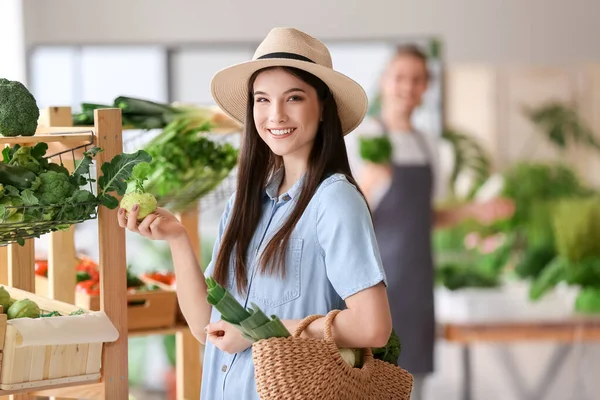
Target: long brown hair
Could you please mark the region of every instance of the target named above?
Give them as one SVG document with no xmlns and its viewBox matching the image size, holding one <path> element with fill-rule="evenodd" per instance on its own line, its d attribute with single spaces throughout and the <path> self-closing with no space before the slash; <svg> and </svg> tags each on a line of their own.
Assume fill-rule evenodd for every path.
<svg viewBox="0 0 600 400">
<path fill-rule="evenodd" d="M 277 169 L 283 165 L 282 158 L 272 153 L 268 146 L 260 137 L 254 123 L 253 110 L 254 101 L 253 90 L 254 82 L 258 74 L 266 70 L 262 69 L 253 74 L 248 83 L 248 97 L 246 119 L 238 166 L 237 190 L 227 229 L 223 235 L 215 265 L 214 278 L 223 286 L 228 280 L 228 266 L 232 256 L 235 261 L 235 274 L 237 290 L 241 293 L 245 293 L 248 281 L 246 257 L 250 243 L 262 213 L 262 201 L 267 182 Z M 299 69 L 288 67 L 271 67 L 267 69 L 280 68 L 314 87 L 323 108 L 322 117 L 309 158 L 302 189 L 295 206 L 288 219 L 266 246 L 260 261 L 259 271 L 263 273 L 285 275 L 285 251 L 292 232 L 322 180 L 331 173 L 340 173 L 345 175 L 351 183 L 358 187 L 351 173 L 340 120 L 335 99 L 327 85 L 316 76 Z"/>
</svg>

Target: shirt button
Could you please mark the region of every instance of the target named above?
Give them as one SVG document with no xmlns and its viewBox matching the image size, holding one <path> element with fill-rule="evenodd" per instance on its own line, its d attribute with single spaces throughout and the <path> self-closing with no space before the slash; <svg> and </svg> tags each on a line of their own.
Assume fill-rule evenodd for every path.
<svg viewBox="0 0 600 400">
<path fill-rule="evenodd" d="M 283 196 L 283 200 L 285 201 L 289 201 L 290 200 L 290 196 L 286 194 L 286 195 Z"/>
<path fill-rule="evenodd" d="M 223 365 L 222 368 L 222 372 L 226 372 L 227 370 L 227 365 Z"/>
</svg>

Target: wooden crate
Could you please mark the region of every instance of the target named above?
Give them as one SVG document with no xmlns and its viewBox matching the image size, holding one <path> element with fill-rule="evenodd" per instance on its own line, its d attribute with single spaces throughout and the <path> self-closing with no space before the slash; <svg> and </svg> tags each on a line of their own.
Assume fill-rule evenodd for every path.
<svg viewBox="0 0 600 400">
<path fill-rule="evenodd" d="M 71 342 L 61 344 L 50 339 L 44 344 L 45 339 L 61 333 L 60 328 L 47 326 L 48 318 L 15 320 L 7 321 L 7 314 L 0 314 L 0 396 L 13 391 L 28 389 L 41 389 L 100 380 L 101 375 L 103 342 Z M 39 296 L 28 292 L 4 286 L 11 296 L 16 300 L 27 298 L 37 303 L 40 308 L 45 311 L 57 311 L 64 315 L 77 310 L 78 307 Z M 31 345 L 23 344 L 24 339 L 19 329 L 11 324 L 16 321 L 29 323 L 31 329 L 40 324 L 40 337 Z M 85 331 L 86 325 L 91 323 L 89 319 L 81 317 L 48 317 L 52 318 L 71 318 L 69 323 L 70 331 Z M 115 336 L 108 341 L 116 340 L 118 333 L 108 318 L 102 320 L 102 326 L 109 331 L 113 331 Z"/>
<path fill-rule="evenodd" d="M 175 292 L 160 289 L 152 291 L 142 291 L 128 292 L 127 297 L 128 330 L 137 330 L 163 328 L 175 325 L 176 320 L 177 300 Z M 75 305 L 84 309 L 94 311 L 100 311 L 100 296 L 77 292 L 75 294 Z M 48 294 L 48 278 L 37 275 L 35 277 L 35 293 L 43 296 Z"/>
<path fill-rule="evenodd" d="M 176 288 L 172 286 L 159 281 L 157 281 L 146 276 L 140 276 L 140 279 L 145 283 L 149 285 L 154 285 L 161 289 L 161 290 L 168 291 L 172 292 L 176 294 Z M 178 300 L 176 300 L 175 309 L 175 319 L 177 324 L 183 325 L 187 323 L 179 305 Z"/>
<path fill-rule="evenodd" d="M 128 330 L 137 330 L 170 327 L 175 324 L 175 308 L 177 304 L 176 294 L 173 292 L 159 290 L 153 291 L 143 291 L 132 293 L 128 293 L 127 298 Z M 93 296 L 83 293 L 76 293 L 76 298 L 75 302 L 78 306 L 95 311 L 100 309 L 100 296 Z"/>
</svg>

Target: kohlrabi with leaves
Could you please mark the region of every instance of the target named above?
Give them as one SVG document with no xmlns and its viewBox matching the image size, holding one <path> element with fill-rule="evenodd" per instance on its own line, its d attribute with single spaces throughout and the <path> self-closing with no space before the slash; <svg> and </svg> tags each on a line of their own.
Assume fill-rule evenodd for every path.
<svg viewBox="0 0 600 400">
<path fill-rule="evenodd" d="M 151 171 L 151 165 L 147 162 L 143 162 L 138 164 L 133 168 L 127 193 L 125 194 L 120 203 L 121 208 L 125 209 L 129 213 L 131 212 L 134 205 L 139 204 L 139 210 L 137 219 L 142 220 L 151 213 L 155 212 L 158 206 L 156 198 L 152 194 L 145 192 L 143 182 L 148 179 L 148 176 Z"/>
</svg>

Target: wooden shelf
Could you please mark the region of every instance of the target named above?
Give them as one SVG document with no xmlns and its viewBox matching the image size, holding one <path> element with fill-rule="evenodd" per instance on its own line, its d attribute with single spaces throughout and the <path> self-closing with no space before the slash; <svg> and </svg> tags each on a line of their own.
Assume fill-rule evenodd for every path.
<svg viewBox="0 0 600 400">
<path fill-rule="evenodd" d="M 446 323 L 441 326 L 441 332 L 442 338 L 448 341 L 463 343 L 476 342 L 501 342 L 536 341 L 570 342 L 581 341 L 600 341 L 600 318 L 574 318 L 565 321 L 547 322 L 524 322 L 488 323 Z"/>
<path fill-rule="evenodd" d="M 87 394 L 92 392 L 82 392 L 82 389 L 91 388 L 94 392 L 99 393 L 103 392 L 103 388 L 100 379 L 95 381 L 88 381 L 83 384 L 80 382 L 74 382 L 59 384 L 52 388 L 36 391 L 34 389 L 30 388 L 14 390 L 0 390 L 0 396 L 7 396 L 17 394 L 22 394 L 26 393 L 31 395 L 40 396 L 57 396 L 54 394 L 43 394 L 46 393 L 60 393 L 58 392 L 66 393 L 70 392 L 72 396 L 74 394 L 79 395 L 87 399 Z"/>
<path fill-rule="evenodd" d="M 81 158 L 85 146 L 92 147 L 97 141 L 94 129 L 87 129 L 69 128 L 68 126 L 55 128 L 45 127 L 40 127 L 34 136 L 4 137 L 0 136 L 0 146 L 13 145 L 30 146 L 41 142 L 49 144 L 47 154 L 51 155 L 64 152 L 61 156 L 61 160 L 70 160 L 74 158 Z M 78 148 L 72 152 L 67 150 Z M 64 166 L 68 166 L 72 163 L 68 163 Z"/>
<path fill-rule="evenodd" d="M 116 342 L 103 345 L 102 376 L 99 381 L 58 384 L 52 387 L 22 389 L 9 392 L 0 390 L 0 397 L 15 394 L 18 400 L 25 400 L 37 396 L 51 396 L 61 400 L 68 398 L 103 399 L 126 399 L 129 387 L 128 374 L 128 337 L 175 334 L 177 354 L 177 400 L 197 399 L 200 395 L 202 369 L 201 364 L 201 345 L 191 334 L 188 325 L 182 324 L 156 329 L 128 330 L 128 319 L 126 310 L 127 296 L 126 282 L 122 279 L 126 266 L 125 231 L 117 225 L 116 211 L 99 207 L 98 228 L 100 256 L 99 263 L 103 294 L 101 298 L 102 309 L 112 321 L 120 335 Z M 39 142 L 49 143 L 48 155 L 90 143 L 105 150 L 96 156 L 97 176 L 101 175 L 100 166 L 122 152 L 122 124 L 119 109 L 96 110 L 94 127 L 72 127 L 71 107 L 51 107 L 41 111 L 41 124 L 36 134 L 30 137 L 0 138 L 0 144 L 10 144 L 33 145 Z M 72 226 L 69 230 L 50 233 L 48 261 L 48 297 L 75 305 L 75 283 L 69 277 L 73 276 L 76 267 L 75 230 Z M 34 261 L 34 240 L 29 238 L 23 247 L 14 244 L 0 248 L 0 282 L 33 293 L 35 292 Z M 182 222 L 189 230 L 196 255 L 200 260 L 200 242 L 198 232 L 198 207 L 180 215 Z M 79 159 L 82 148 L 72 154 Z M 62 158 L 71 158 L 71 154 L 65 153 Z M 72 163 L 65 163 L 66 168 L 70 168 Z"/>
<path fill-rule="evenodd" d="M 31 392 L 29 394 L 34 396 L 47 397 L 56 397 L 74 399 L 72 398 L 95 399 L 104 399 L 104 384 L 99 380 L 98 382 L 81 385 L 83 384 L 64 385 L 60 387 Z"/>
<path fill-rule="evenodd" d="M 170 327 L 153 329 L 133 330 L 128 330 L 129 337 L 135 337 L 155 335 L 168 335 L 184 331 L 189 331 L 189 327 L 186 325 L 180 324 L 182 325 L 177 325 Z"/>
<path fill-rule="evenodd" d="M 125 231 L 118 226 L 116 211 L 99 206 L 98 215 L 98 239 L 100 284 L 102 288 L 101 308 L 106 314 L 120 335 L 114 342 L 104 344 L 102 350 L 102 364 L 100 382 L 104 398 L 127 399 L 129 391 L 128 384 L 128 352 L 126 304 L 127 293 L 126 282 L 122 278 L 127 267 L 126 262 Z M 72 128 L 71 108 L 54 107 L 42 111 L 42 120 L 46 120 L 46 125 L 60 128 L 38 128 L 39 133 L 31 137 L 0 138 L 0 143 L 34 145 L 40 142 L 48 143 L 48 154 L 93 144 L 104 149 L 96 157 L 96 177 L 102 176 L 101 165 L 122 153 L 121 110 L 95 110 L 96 122 L 93 130 Z M 50 286 L 49 297 L 70 304 L 74 304 L 74 282 L 62 277 L 73 276 L 75 269 L 75 252 L 74 227 L 68 230 L 49 233 L 49 276 Z M 35 258 L 34 239 L 26 239 L 23 247 L 15 243 L 7 245 L 0 253 L 0 283 L 32 294 L 24 297 L 32 297 L 35 291 L 34 264 Z M 45 383 L 52 386 L 34 387 L 35 383 L 23 382 L 22 387 L 11 391 L 0 391 L 0 396 L 15 395 L 18 400 L 31 399 L 31 392 L 67 388 L 78 394 L 69 397 L 88 397 L 81 390 L 97 380 L 96 375 L 90 380 L 63 378 Z M 68 152 L 62 158 L 79 157 L 82 149 Z M 68 169 L 72 163 L 66 163 Z"/>
<path fill-rule="evenodd" d="M 90 142 L 94 135 L 93 129 L 74 129 L 70 130 L 67 128 L 42 128 L 33 136 L 28 136 L 6 137 L 0 136 L 0 144 L 33 144 L 41 142 L 50 143 L 74 144 Z"/>
</svg>

